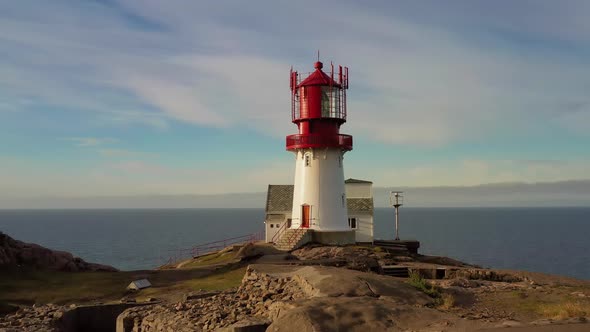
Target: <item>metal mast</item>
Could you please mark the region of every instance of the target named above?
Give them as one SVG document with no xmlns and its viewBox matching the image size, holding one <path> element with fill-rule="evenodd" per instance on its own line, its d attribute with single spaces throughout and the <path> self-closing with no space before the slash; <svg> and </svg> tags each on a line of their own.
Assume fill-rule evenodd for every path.
<svg viewBox="0 0 590 332">
<path fill-rule="evenodd" d="M 400 240 L 399 235 L 399 207 L 403 205 L 403 196 L 401 191 L 391 191 L 390 194 L 390 203 L 395 209 L 395 240 L 398 241 Z"/>
</svg>

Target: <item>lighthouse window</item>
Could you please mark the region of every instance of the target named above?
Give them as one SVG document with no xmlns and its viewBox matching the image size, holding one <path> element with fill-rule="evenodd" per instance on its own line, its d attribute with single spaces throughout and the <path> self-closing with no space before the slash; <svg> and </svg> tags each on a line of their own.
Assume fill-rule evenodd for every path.
<svg viewBox="0 0 590 332">
<path fill-rule="evenodd" d="M 311 165 L 311 155 L 308 153 L 307 152 L 304 156 L 304 163 L 306 167 L 310 167 Z"/>
<path fill-rule="evenodd" d="M 346 207 L 346 198 L 345 194 L 342 194 L 341 199 L 342 197 L 342 206 L 345 207 Z"/>
<path fill-rule="evenodd" d="M 349 227 L 353 229 L 356 229 L 357 227 L 357 219 L 355 218 L 348 218 Z"/>
<path fill-rule="evenodd" d="M 321 102 L 321 113 L 322 117 L 330 117 L 330 90 L 329 92 L 330 87 L 328 87 L 322 86 L 321 91 L 322 95 Z"/>
<path fill-rule="evenodd" d="M 340 113 L 340 91 L 337 87 L 322 86 L 321 90 L 322 94 L 321 103 L 321 109 L 322 117 L 333 117 L 337 118 L 342 116 Z"/>
</svg>

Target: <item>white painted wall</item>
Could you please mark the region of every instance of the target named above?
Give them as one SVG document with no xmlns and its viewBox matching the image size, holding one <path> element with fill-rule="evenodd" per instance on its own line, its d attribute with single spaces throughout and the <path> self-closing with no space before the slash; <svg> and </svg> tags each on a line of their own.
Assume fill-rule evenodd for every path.
<svg viewBox="0 0 590 332">
<path fill-rule="evenodd" d="M 372 194 L 372 184 L 370 183 L 347 183 L 345 187 L 346 191 L 346 194 L 348 198 L 369 198 L 373 197 Z"/>
<path fill-rule="evenodd" d="M 283 214 L 273 214 L 271 215 L 267 215 L 267 217 L 265 221 L 265 242 L 270 242 L 273 240 L 272 239 L 282 226 L 285 221 L 286 223 L 286 216 Z"/>
<path fill-rule="evenodd" d="M 294 184 L 294 192 L 291 228 L 299 228 L 301 223 L 301 205 L 306 204 L 311 205 L 310 222 L 310 229 L 317 231 L 349 231 L 344 181 L 343 164 L 342 160 L 344 152 L 338 149 L 306 149 L 296 151 L 296 164 Z M 311 154 L 310 166 L 305 165 L 305 153 Z"/>
<path fill-rule="evenodd" d="M 355 242 L 373 242 L 373 216 L 369 214 L 361 214 L 363 213 L 355 214 L 350 213 L 349 218 L 357 218 L 357 228 L 355 234 Z"/>
</svg>

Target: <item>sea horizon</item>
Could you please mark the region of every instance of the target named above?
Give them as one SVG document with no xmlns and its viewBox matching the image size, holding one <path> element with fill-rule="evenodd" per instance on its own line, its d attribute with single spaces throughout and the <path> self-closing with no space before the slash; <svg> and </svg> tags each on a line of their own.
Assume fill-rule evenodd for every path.
<svg viewBox="0 0 590 332">
<path fill-rule="evenodd" d="M 264 208 L 154 208 L 150 209 L 134 208 L 100 209 L 0 209 L 0 230 L 18 240 L 42 245 L 52 249 L 67 251 L 88 261 L 111 265 L 122 270 L 139 270 L 156 268 L 174 255 L 175 251 L 208 242 L 255 233 L 263 230 Z M 590 233 L 590 207 L 545 207 L 541 208 L 511 207 L 482 208 L 430 207 L 402 207 L 400 211 L 400 232 L 402 239 L 418 239 L 421 243 L 419 253 L 427 255 L 446 256 L 469 263 L 491 268 L 521 270 L 561 275 L 590 280 L 590 257 L 584 253 L 590 251 L 590 244 L 584 235 Z M 375 239 L 392 239 L 394 234 L 393 208 L 376 207 L 374 235 Z"/>
</svg>

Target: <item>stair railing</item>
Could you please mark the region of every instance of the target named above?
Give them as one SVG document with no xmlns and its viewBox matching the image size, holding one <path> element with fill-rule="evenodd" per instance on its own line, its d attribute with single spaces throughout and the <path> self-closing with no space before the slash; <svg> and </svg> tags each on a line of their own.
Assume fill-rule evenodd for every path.
<svg viewBox="0 0 590 332">
<path fill-rule="evenodd" d="M 270 242 L 275 243 L 276 243 L 279 238 L 280 240 L 281 235 L 286 231 L 288 222 L 285 220 L 282 224 L 278 231 L 272 237 Z"/>
<path fill-rule="evenodd" d="M 294 232 L 287 238 L 287 242 L 290 248 L 293 248 L 294 245 L 301 240 L 302 236 L 309 230 L 301 228 L 300 228 L 296 230 L 304 230 L 304 232 Z"/>
</svg>

